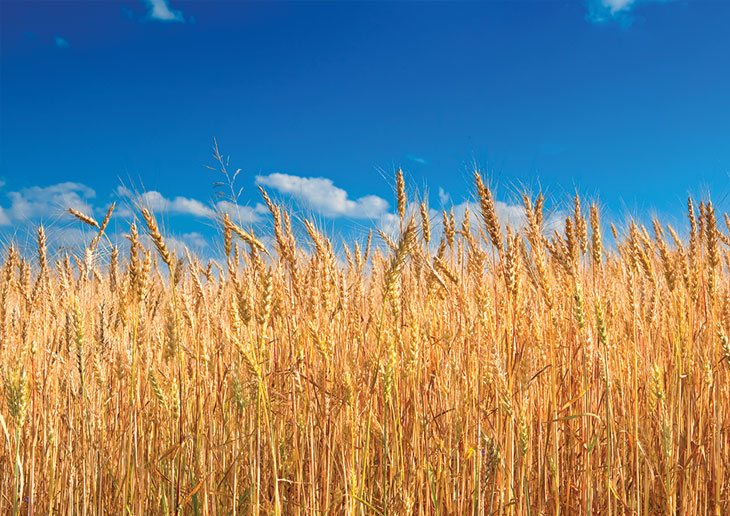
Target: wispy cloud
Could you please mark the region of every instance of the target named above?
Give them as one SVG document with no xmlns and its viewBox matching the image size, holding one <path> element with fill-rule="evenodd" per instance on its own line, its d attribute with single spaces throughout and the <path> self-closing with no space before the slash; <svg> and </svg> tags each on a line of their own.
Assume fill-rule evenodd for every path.
<svg viewBox="0 0 730 516">
<path fill-rule="evenodd" d="M 148 7 L 147 19 L 166 22 L 186 22 L 183 14 L 180 10 L 172 9 L 169 4 L 169 0 L 142 0 Z"/>
<path fill-rule="evenodd" d="M 303 177 L 280 173 L 256 176 L 257 184 L 272 188 L 283 194 L 288 195 L 306 206 L 315 210 L 321 214 L 330 217 L 344 217 L 368 219 L 377 219 L 387 212 L 389 205 L 387 201 L 375 195 L 368 195 L 352 200 L 344 189 L 335 186 L 332 180 L 324 177 Z"/>
<path fill-rule="evenodd" d="M 673 0 L 586 0 L 588 9 L 587 19 L 593 22 L 602 23 L 613 20 L 617 21 L 624 25 L 630 25 L 632 21 L 630 13 L 633 8 L 637 5 L 647 3 L 651 3 L 668 2 Z"/>
<path fill-rule="evenodd" d="M 54 43 L 56 47 L 63 48 L 67 48 L 71 45 L 70 44 L 66 39 L 60 36 L 54 36 Z"/>
<path fill-rule="evenodd" d="M 423 165 L 427 165 L 430 163 L 425 158 L 415 155 L 411 154 L 407 154 L 406 153 L 405 158 L 413 162 Z"/>
</svg>

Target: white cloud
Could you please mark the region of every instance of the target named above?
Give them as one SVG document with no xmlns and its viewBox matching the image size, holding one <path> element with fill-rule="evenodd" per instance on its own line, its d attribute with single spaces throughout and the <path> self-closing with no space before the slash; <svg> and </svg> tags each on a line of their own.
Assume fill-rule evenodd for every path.
<svg viewBox="0 0 730 516">
<path fill-rule="evenodd" d="M 8 215 L 2 206 L 0 206 L 0 226 L 9 225 L 11 224 L 10 219 Z M 5 186 L 5 181 L 1 179 L 0 180 L 0 189 L 1 189 Z"/>
<path fill-rule="evenodd" d="M 500 225 L 504 229 L 509 226 L 513 231 L 518 230 L 524 226 L 526 219 L 524 212 L 524 207 L 520 204 L 509 204 L 503 201 L 495 200 L 495 208 Z M 454 206 L 454 216 L 457 221 L 463 221 L 467 205 L 470 213 L 470 220 L 472 225 L 482 222 L 481 213 L 479 204 L 471 201 L 466 201 Z"/>
<path fill-rule="evenodd" d="M 634 2 L 634 0 L 602 0 L 602 4 L 606 7 L 610 9 L 611 13 L 615 13 L 624 10 L 629 9 Z"/>
<path fill-rule="evenodd" d="M 180 196 L 175 197 L 171 199 L 165 198 L 160 192 L 154 191 L 149 191 L 142 194 L 142 202 L 152 210 L 158 212 L 167 212 L 177 214 L 184 214 L 202 217 L 210 218 L 214 216 L 214 211 L 198 200 Z"/>
<path fill-rule="evenodd" d="M 57 47 L 62 48 L 66 48 L 70 46 L 69 41 L 64 38 L 60 36 L 55 36 L 54 38 L 54 42 Z"/>
<path fill-rule="evenodd" d="M 41 221 L 45 224 L 49 247 L 55 252 L 66 250 L 77 251 L 84 248 L 94 238 L 95 230 L 77 222 L 67 212 L 68 208 L 73 208 L 85 214 L 92 215 L 100 222 L 108 206 L 95 206 L 96 192 L 84 184 L 69 182 L 42 187 L 36 186 L 9 192 L 3 190 L 5 182 L 0 180 L 0 218 L 0 239 L 18 236 L 34 241 L 36 225 Z M 118 186 L 113 193 L 119 200 L 113 216 L 131 219 L 137 211 L 135 205 L 140 202 L 158 214 L 189 216 L 201 219 L 207 228 L 214 226 L 210 221 L 226 211 L 236 223 L 246 226 L 262 222 L 269 209 L 260 202 L 252 206 L 240 206 L 224 201 L 209 206 L 196 199 L 182 196 L 166 197 L 158 191 L 149 191 L 139 194 L 123 186 Z M 179 255 L 186 248 L 199 253 L 210 253 L 212 248 L 206 231 L 194 232 L 165 235 L 169 244 Z M 112 241 L 124 246 L 126 241 L 120 233 L 115 233 L 114 224 L 106 233 Z"/>
<path fill-rule="evenodd" d="M 630 24 L 632 20 L 629 12 L 638 4 L 648 3 L 667 2 L 673 0 L 587 0 L 588 14 L 587 16 L 588 20 L 599 23 L 605 22 L 611 20 L 616 20 L 626 25 Z"/>
<path fill-rule="evenodd" d="M 190 215 L 205 218 L 213 218 L 215 215 L 215 211 L 198 200 L 181 196 L 177 196 L 173 198 L 166 198 L 160 192 L 152 190 L 143 193 L 138 196 L 125 187 L 119 186 L 116 190 L 116 194 L 121 197 L 134 201 L 136 201 L 138 197 L 142 204 L 154 212 L 186 215 Z M 132 213 L 128 210 L 120 210 L 120 215 L 128 215 Z"/>
<path fill-rule="evenodd" d="M 508 227 L 514 231 L 520 231 L 526 224 L 525 208 L 522 204 L 513 204 L 495 199 L 495 208 L 499 222 L 503 230 Z M 454 217 L 458 225 L 463 219 L 467 206 L 470 213 L 470 220 L 473 228 L 476 224 L 481 224 L 482 219 L 481 214 L 481 209 L 479 203 L 471 201 L 465 201 L 461 203 L 453 206 L 454 213 Z M 548 234 L 561 226 L 565 215 L 563 211 L 546 212 L 542 229 Z M 443 194 L 450 199 L 449 194 L 440 189 L 439 195 Z"/>
<path fill-rule="evenodd" d="M 228 213 L 232 220 L 238 224 L 247 225 L 261 221 L 261 215 L 268 212 L 268 208 L 264 205 L 258 202 L 255 207 L 238 205 L 225 201 L 219 201 L 216 205 L 217 211 L 224 213 Z"/>
<path fill-rule="evenodd" d="M 182 235 L 184 241 L 188 242 L 190 246 L 197 248 L 203 248 L 208 246 L 208 242 L 203 235 L 197 232 L 189 232 L 191 233 L 186 233 Z"/>
<path fill-rule="evenodd" d="M 168 0 L 143 0 L 147 5 L 149 9 L 147 17 L 148 19 L 167 22 L 185 22 L 185 18 L 180 10 L 171 9 Z"/>
<path fill-rule="evenodd" d="M 185 250 L 186 248 L 193 252 L 201 251 L 209 247 L 209 244 L 205 237 L 200 233 L 196 232 L 191 232 L 176 236 L 166 236 L 165 241 L 178 256 L 184 256 Z"/>
<path fill-rule="evenodd" d="M 56 224 L 52 224 L 45 227 L 47 242 L 52 254 L 56 254 L 66 251 L 73 253 L 85 248 L 93 239 L 96 234 L 95 230 L 83 224 L 77 224 L 67 227 L 63 227 Z M 30 233 L 32 240 L 35 236 L 35 227 L 28 226 L 27 229 Z M 102 241 L 99 245 L 99 250 L 106 247 L 106 242 Z"/>
<path fill-rule="evenodd" d="M 441 187 L 439 187 L 439 192 L 438 192 L 440 203 L 444 206 L 448 204 L 450 200 L 450 195 Z"/>
<path fill-rule="evenodd" d="M 303 177 L 279 173 L 275 173 L 265 176 L 256 176 L 257 184 L 270 187 L 281 193 L 288 195 L 326 216 L 374 219 L 386 214 L 389 206 L 388 202 L 380 197 L 373 195 L 364 196 L 354 200 L 350 199 L 346 191 L 334 185 L 331 179 L 320 177 Z"/>
<path fill-rule="evenodd" d="M 398 238 L 398 232 L 400 228 L 401 220 L 398 214 L 391 213 L 384 213 L 378 218 L 377 225 L 377 229 L 394 238 Z M 407 216 L 411 216 L 414 214 L 409 212 Z M 409 211 L 413 212 L 413 208 Z"/>
<path fill-rule="evenodd" d="M 96 195 L 93 189 L 79 183 L 66 182 L 44 187 L 35 186 L 8 193 L 7 195 L 10 200 L 10 206 L 6 208 L 0 207 L 0 225 L 8 225 L 16 222 L 33 219 L 41 219 L 58 216 L 69 208 L 73 208 L 85 213 L 94 213 L 90 202 Z"/>
<path fill-rule="evenodd" d="M 263 214 L 268 213 L 268 208 L 259 202 L 254 206 L 236 205 L 227 201 L 218 201 L 213 208 L 196 199 L 180 196 L 172 198 L 167 198 L 158 191 L 151 190 L 140 194 L 136 194 L 124 186 L 120 186 L 115 190 L 118 196 L 128 200 L 129 204 L 139 201 L 155 213 L 161 214 L 188 215 L 203 218 L 213 219 L 220 213 L 228 213 L 235 222 L 245 225 L 260 222 Z M 118 216 L 130 217 L 133 213 L 132 206 L 122 206 L 115 211 Z"/>
</svg>

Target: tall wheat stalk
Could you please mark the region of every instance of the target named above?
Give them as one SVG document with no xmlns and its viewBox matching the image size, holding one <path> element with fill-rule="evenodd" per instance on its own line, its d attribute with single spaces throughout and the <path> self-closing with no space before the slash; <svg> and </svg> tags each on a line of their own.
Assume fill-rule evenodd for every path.
<svg viewBox="0 0 730 516">
<path fill-rule="evenodd" d="M 502 206 L 481 174 L 473 175 L 477 217 L 462 208 L 445 206 L 437 222 L 426 200 L 410 195 L 404 173 L 395 175 L 394 231 L 334 239 L 311 221 L 297 218 L 261 189 L 271 219 L 248 227 L 237 216 L 227 160 L 216 150 L 228 212 L 220 215 L 221 255 L 197 256 L 178 246 L 146 205 L 138 205 L 125 242 L 107 234 L 113 205 L 102 221 L 72 209 L 68 215 L 91 231 L 87 247 L 74 255 L 58 253 L 52 228 L 40 227 L 34 236 L 38 252 L 28 253 L 10 242 L 2 249 L 0 271 L 0 421 L 5 438 L 0 450 L 0 514 L 344 514 L 363 515 L 669 514 L 716 515 L 729 513 L 730 435 L 725 431 L 730 407 L 730 223 L 718 228 L 715 204 L 688 202 L 687 234 L 654 220 L 652 235 L 638 220 L 614 223 L 604 239 L 600 209 L 575 197 L 565 201 L 523 195 L 524 217 L 518 225 L 501 217 Z"/>
</svg>

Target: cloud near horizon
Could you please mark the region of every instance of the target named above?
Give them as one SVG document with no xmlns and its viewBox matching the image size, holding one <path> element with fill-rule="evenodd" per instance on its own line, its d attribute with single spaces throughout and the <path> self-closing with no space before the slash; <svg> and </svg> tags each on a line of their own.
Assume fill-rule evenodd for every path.
<svg viewBox="0 0 730 516">
<path fill-rule="evenodd" d="M 256 176 L 256 184 L 272 188 L 282 194 L 288 195 L 305 206 L 311 208 L 326 216 L 333 217 L 347 217 L 359 219 L 378 219 L 388 212 L 389 203 L 381 197 L 374 195 L 368 195 L 352 200 L 344 189 L 335 186 L 331 179 L 323 177 L 304 177 L 280 173 Z"/>
<path fill-rule="evenodd" d="M 156 190 L 138 193 L 124 186 L 118 186 L 109 196 L 98 199 L 95 190 L 81 183 L 67 182 L 46 186 L 34 186 L 12 191 L 4 191 L 5 182 L 0 179 L 0 239 L 34 242 L 37 225 L 41 223 L 45 226 L 49 246 L 56 252 L 83 249 L 93 238 L 95 230 L 79 223 L 67 212 L 70 207 L 95 218 L 100 222 L 112 201 L 118 201 L 112 219 L 122 219 L 122 225 L 111 224 L 107 231 L 107 236 L 124 247 L 126 239 L 122 237 L 127 224 L 138 213 L 134 206 L 139 203 L 149 208 L 158 216 L 193 217 L 203 221 L 204 227 L 211 228 L 215 225 L 210 222 L 222 213 L 229 213 L 238 224 L 249 225 L 262 222 L 268 210 L 261 202 L 253 206 L 237 205 L 223 200 L 209 206 L 199 200 L 182 196 L 166 197 Z M 170 248 L 181 254 L 187 248 L 207 253 L 214 245 L 207 231 L 191 231 L 178 233 L 173 226 L 165 237 Z"/>
<path fill-rule="evenodd" d="M 172 198 L 167 198 L 157 191 L 149 191 L 141 194 L 141 202 L 154 212 L 162 213 L 183 214 L 206 218 L 213 218 L 215 214 L 214 210 L 201 202 L 195 199 L 179 196 Z"/>
<path fill-rule="evenodd" d="M 495 199 L 495 208 L 499 222 L 504 232 L 508 226 L 513 231 L 518 231 L 524 228 L 527 223 L 524 207 L 522 203 L 511 204 L 511 203 Z M 460 223 L 464 218 L 467 206 L 470 213 L 470 219 L 473 227 L 482 220 L 479 202 L 467 200 L 453 206 L 454 216 L 455 220 Z M 564 210 L 555 210 L 544 214 L 545 218 L 543 226 L 543 231 L 547 234 L 560 228 L 564 220 L 565 214 Z M 451 196 L 441 188 L 439 188 L 439 195 L 444 199 L 450 200 Z M 437 218 L 441 218 L 441 212 L 438 212 Z M 447 211 L 450 209 L 444 205 L 443 208 Z"/>
<path fill-rule="evenodd" d="M 47 186 L 34 186 L 6 192 L 5 196 L 9 201 L 9 205 L 0 204 L 0 226 L 18 225 L 31 221 L 57 220 L 68 215 L 68 209 L 73 208 L 83 213 L 96 217 L 103 216 L 111 201 L 105 202 L 103 206 L 95 206 L 96 192 L 91 188 L 81 183 L 71 182 L 64 182 Z M 225 201 L 220 201 L 213 205 L 208 205 L 197 199 L 182 196 L 166 197 L 160 192 L 152 190 L 141 193 L 137 193 L 124 186 L 118 186 L 113 192 L 112 197 L 118 198 L 117 207 L 114 213 L 114 217 L 131 217 L 134 212 L 134 204 L 139 202 L 158 214 L 189 216 L 213 220 L 219 213 L 228 213 L 238 223 L 249 224 L 261 221 L 264 214 L 268 211 L 265 205 L 258 203 L 254 206 L 238 205 Z M 0 192 L 6 184 L 0 180 Z"/>
<path fill-rule="evenodd" d="M 67 182 L 43 187 L 35 186 L 5 193 L 8 203 L 0 204 L 0 226 L 6 234 L 27 231 L 31 236 L 37 222 L 43 222 L 47 227 L 50 241 L 55 241 L 58 246 L 68 248 L 87 244 L 91 236 L 87 227 L 76 227 L 71 224 L 72 217 L 66 212 L 70 207 L 101 220 L 112 199 L 116 198 L 118 202 L 114 217 L 130 220 L 136 213 L 135 205 L 141 204 L 149 208 L 158 216 L 184 216 L 200 219 L 208 226 L 214 226 L 210 222 L 224 213 L 230 214 L 234 221 L 244 226 L 266 224 L 267 207 L 259 202 L 254 205 L 238 205 L 225 201 L 207 204 L 197 199 L 181 196 L 167 197 L 157 191 L 138 193 L 124 186 L 118 186 L 110 197 L 95 205 L 96 191 L 81 183 Z M 324 177 L 305 177 L 278 173 L 256 176 L 255 183 L 272 189 L 320 215 L 334 218 L 369 219 L 374 226 L 396 238 L 400 222 L 398 215 L 391 212 L 387 201 L 376 195 L 366 195 L 352 200 L 347 191 L 334 185 L 333 181 Z M 213 249 L 208 231 L 179 233 L 173 231 L 166 236 L 172 248 L 180 252 L 186 247 L 199 250 Z M 523 205 L 495 200 L 496 210 L 503 229 L 519 230 L 526 222 Z M 453 207 L 456 222 L 461 225 L 467 206 L 471 214 L 472 228 L 476 228 L 480 219 L 478 203 L 468 199 L 452 206 L 450 193 L 439 187 L 439 196 L 443 210 Z M 564 213 L 559 210 L 546 214 L 545 229 L 548 233 L 560 227 Z M 429 215 L 432 222 L 433 241 L 437 242 L 443 230 L 440 223 L 441 210 L 429 209 Z M 419 217 L 418 203 L 410 202 L 407 209 L 409 216 Z M 57 224 L 65 218 L 67 223 Z M 0 190 L 5 185 L 0 180 Z"/>
<path fill-rule="evenodd" d="M 85 213 L 93 213 L 93 208 L 91 202 L 96 196 L 96 191 L 80 183 L 66 182 L 44 187 L 36 186 L 21 189 L 17 191 L 8 192 L 7 196 L 10 200 L 10 206 L 6 207 L 0 206 L 0 225 L 9 225 L 29 220 L 45 219 L 58 217 L 70 207 Z"/>
<path fill-rule="evenodd" d="M 119 186 L 114 193 L 127 201 L 127 206 L 121 206 L 117 214 L 121 216 L 131 216 L 133 212 L 131 204 L 139 202 L 157 214 L 187 215 L 202 218 L 213 219 L 220 213 L 228 213 L 233 220 L 241 224 L 250 224 L 261 220 L 261 215 L 268 211 L 264 204 L 258 203 L 253 207 L 245 205 L 238 205 L 225 201 L 219 201 L 213 206 L 209 206 L 196 199 L 180 196 L 170 198 L 166 197 L 158 191 L 152 190 L 137 194 L 125 187 Z"/>
<path fill-rule="evenodd" d="M 208 242 L 202 234 L 198 232 L 191 232 L 176 236 L 166 236 L 165 240 L 167 244 L 173 251 L 179 255 L 184 255 L 186 248 L 192 251 L 197 251 L 204 250 L 210 247 Z"/>
</svg>

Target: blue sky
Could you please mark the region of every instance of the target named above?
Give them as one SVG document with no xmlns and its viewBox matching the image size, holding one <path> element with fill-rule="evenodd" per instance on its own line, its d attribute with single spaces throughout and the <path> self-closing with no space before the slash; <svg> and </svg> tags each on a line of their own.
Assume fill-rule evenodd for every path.
<svg viewBox="0 0 730 516">
<path fill-rule="evenodd" d="M 676 212 L 683 207 L 687 194 L 710 194 L 724 209 L 730 182 L 730 3 L 723 0 L 605 0 L 485 2 L 256 2 L 151 0 L 43 2 L 2 0 L 0 8 L 0 232 L 18 235 L 23 225 L 40 221 L 63 228 L 72 223 L 60 214 L 69 203 L 99 214 L 120 194 L 120 182 L 148 191 L 148 199 L 184 242 L 201 244 L 210 232 L 213 199 L 211 147 L 214 137 L 239 174 L 245 220 L 255 224 L 264 219 L 256 184 L 327 223 L 357 229 L 382 222 L 393 210 L 392 175 L 403 166 L 411 191 L 428 189 L 431 207 L 460 203 L 471 194 L 471 172 L 476 165 L 491 179 L 507 212 L 519 188 L 543 186 L 558 203 L 577 190 L 619 215 Z"/>
</svg>

